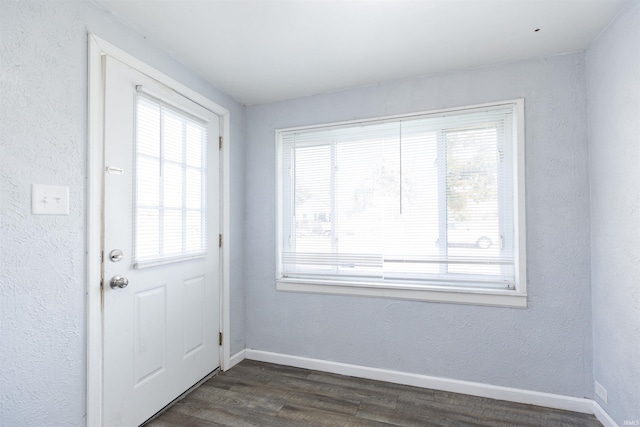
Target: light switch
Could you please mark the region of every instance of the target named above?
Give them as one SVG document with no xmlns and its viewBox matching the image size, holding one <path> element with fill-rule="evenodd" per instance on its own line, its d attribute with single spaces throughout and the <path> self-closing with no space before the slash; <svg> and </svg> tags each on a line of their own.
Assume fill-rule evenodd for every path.
<svg viewBox="0 0 640 427">
<path fill-rule="evenodd" d="M 65 186 L 56 186 L 32 184 L 32 214 L 57 215 L 68 215 L 69 211 L 69 188 Z"/>
</svg>

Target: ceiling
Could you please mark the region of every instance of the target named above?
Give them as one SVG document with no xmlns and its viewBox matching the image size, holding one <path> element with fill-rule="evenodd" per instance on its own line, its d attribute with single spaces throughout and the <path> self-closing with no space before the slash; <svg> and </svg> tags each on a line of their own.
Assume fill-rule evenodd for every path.
<svg viewBox="0 0 640 427">
<path fill-rule="evenodd" d="M 624 0 L 315 0 L 94 0 L 218 88 L 243 104 L 250 105 L 451 71 L 530 59 L 584 50 L 616 16 L 625 4 Z"/>
</svg>

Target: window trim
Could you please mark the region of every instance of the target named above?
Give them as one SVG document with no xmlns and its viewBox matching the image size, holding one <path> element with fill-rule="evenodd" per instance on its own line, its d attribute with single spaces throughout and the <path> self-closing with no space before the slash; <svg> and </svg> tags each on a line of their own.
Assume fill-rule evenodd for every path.
<svg viewBox="0 0 640 427">
<path fill-rule="evenodd" d="M 282 291 L 324 294 L 347 295 L 392 298 L 411 300 L 524 308 L 527 307 L 526 276 L 525 159 L 524 98 L 510 100 L 420 112 L 304 126 L 275 129 L 276 179 L 276 275 L 275 279 L 277 290 Z M 444 113 L 463 112 L 483 108 L 509 106 L 514 108 L 513 133 L 515 140 L 512 156 L 514 204 L 513 202 L 515 290 L 499 289 L 452 287 L 422 284 L 418 285 L 395 283 L 391 286 L 385 283 L 360 281 L 328 280 L 283 277 L 281 272 L 283 244 L 281 237 L 283 229 L 283 178 L 281 134 L 289 131 L 320 129 L 329 126 L 350 126 L 375 122 L 404 119 L 419 116 L 439 115 Z"/>
</svg>

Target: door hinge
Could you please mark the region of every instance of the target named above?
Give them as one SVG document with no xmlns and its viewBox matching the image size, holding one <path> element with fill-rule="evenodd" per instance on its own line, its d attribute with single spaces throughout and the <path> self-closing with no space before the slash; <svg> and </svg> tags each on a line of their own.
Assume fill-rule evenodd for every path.
<svg viewBox="0 0 640 427">
<path fill-rule="evenodd" d="M 219 136 L 219 150 L 223 149 L 222 148 L 223 141 L 223 137 L 221 136 Z"/>
<path fill-rule="evenodd" d="M 223 336 L 222 332 L 219 332 L 219 345 L 221 346 L 223 342 Z"/>
<path fill-rule="evenodd" d="M 219 234 L 219 247 L 222 247 L 222 241 L 223 243 L 222 235 L 223 234 Z"/>
</svg>

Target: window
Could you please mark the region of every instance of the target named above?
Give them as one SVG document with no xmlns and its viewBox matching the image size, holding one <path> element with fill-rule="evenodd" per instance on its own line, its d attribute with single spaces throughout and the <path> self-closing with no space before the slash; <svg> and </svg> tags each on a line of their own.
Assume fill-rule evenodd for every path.
<svg viewBox="0 0 640 427">
<path fill-rule="evenodd" d="M 137 268 L 177 259 L 206 255 L 206 203 L 205 199 L 206 167 L 206 148 L 207 134 L 205 124 L 187 113 L 169 106 L 141 92 L 136 98 L 136 163 L 135 186 L 136 201 L 135 206 L 135 256 Z"/>
<path fill-rule="evenodd" d="M 524 260 L 523 109 L 522 100 L 453 110 L 277 131 L 279 173 L 278 288 L 284 290 L 389 296 L 402 298 L 517 306 L 526 305 Z"/>
</svg>

